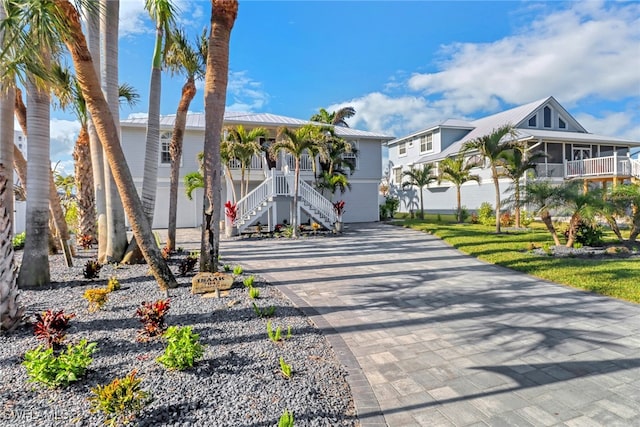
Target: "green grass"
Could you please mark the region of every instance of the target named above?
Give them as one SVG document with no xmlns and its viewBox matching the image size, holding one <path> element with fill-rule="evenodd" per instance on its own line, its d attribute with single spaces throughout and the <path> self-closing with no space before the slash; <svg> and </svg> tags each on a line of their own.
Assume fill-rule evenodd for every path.
<svg viewBox="0 0 640 427">
<path fill-rule="evenodd" d="M 627 259 L 621 258 L 595 259 L 587 258 L 560 258 L 536 255 L 526 250 L 531 242 L 541 246 L 545 244 L 554 245 L 551 236 L 542 224 L 533 223 L 529 232 L 505 232 L 495 235 L 495 229 L 489 226 L 466 224 L 454 224 L 449 216 L 442 215 L 441 223 L 435 222 L 435 216 L 425 215 L 425 221 L 415 220 L 398 221 L 397 224 L 433 234 L 441 238 L 449 244 L 463 252 L 485 261 L 529 274 L 547 280 L 592 292 L 633 302 L 640 302 L 640 261 L 636 258 Z M 612 240 L 612 234 L 606 236 Z"/>
</svg>

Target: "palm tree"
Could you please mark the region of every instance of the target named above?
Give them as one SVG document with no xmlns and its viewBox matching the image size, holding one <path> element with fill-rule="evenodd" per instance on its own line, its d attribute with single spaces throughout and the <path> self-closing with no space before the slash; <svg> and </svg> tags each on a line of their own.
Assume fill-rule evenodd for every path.
<svg viewBox="0 0 640 427">
<path fill-rule="evenodd" d="M 158 158 L 160 135 L 161 78 L 162 66 L 169 50 L 177 11 L 171 0 L 145 0 L 145 7 L 155 24 L 155 41 L 151 72 L 149 98 L 149 103 L 145 149 L 145 157 L 141 198 L 145 212 L 150 223 L 153 223 L 156 196 L 158 183 Z"/>
<path fill-rule="evenodd" d="M 323 171 L 321 176 L 316 185 L 320 190 L 322 195 L 324 191 L 327 188 L 331 194 L 331 198 L 332 202 L 335 194 L 338 190 L 343 194 L 347 191 L 351 189 L 351 185 L 348 180 L 348 179 L 344 174 L 340 172 L 336 172 L 332 174 Z"/>
<path fill-rule="evenodd" d="M 538 152 L 528 155 L 526 151 L 526 146 L 518 144 L 514 146 L 511 150 L 507 150 L 502 153 L 500 165 L 503 166 L 502 175 L 512 180 L 513 198 L 513 202 L 515 214 L 515 228 L 521 228 L 521 220 L 520 216 L 521 210 L 521 180 L 529 170 L 535 171 L 538 162 L 547 156 L 542 152 Z"/>
<path fill-rule="evenodd" d="M 68 0 L 53 0 L 46 2 L 39 0 L 31 0 L 37 8 L 26 5 L 17 11 L 17 19 L 13 21 L 17 28 L 25 28 L 45 22 L 49 24 L 45 29 L 48 37 L 61 39 L 67 47 L 74 65 L 80 86 L 103 146 L 105 155 L 123 199 L 133 232 L 139 242 L 146 260 L 160 288 L 165 291 L 169 288 L 176 287 L 177 283 L 166 263 L 161 256 L 150 226 L 146 218 L 124 155 L 119 143 L 119 134 L 114 117 L 101 90 L 100 83 L 91 58 L 82 29 L 79 13 Z M 90 9 L 96 5 L 87 0 L 82 6 Z M 31 45 L 25 43 L 20 44 L 26 47 Z"/>
<path fill-rule="evenodd" d="M 16 280 L 17 267 L 15 262 L 12 241 L 13 227 L 10 214 L 8 207 L 12 205 L 8 202 L 14 198 L 10 188 L 9 182 L 12 182 L 12 167 L 6 168 L 0 162 L 0 253 L 3 255 L 0 258 L 0 331 L 10 331 L 20 324 L 25 309 L 19 304 L 18 297 L 18 288 Z M 0 11 L 4 9 L 0 6 Z"/>
<path fill-rule="evenodd" d="M 495 189 L 495 205 L 496 227 L 496 233 L 500 233 L 500 213 L 501 209 L 500 200 L 499 175 L 498 168 L 500 161 L 503 152 L 512 148 L 510 143 L 501 141 L 508 136 L 515 137 L 515 130 L 512 125 L 508 124 L 493 130 L 489 135 L 484 135 L 467 142 L 463 146 L 463 151 L 476 151 L 485 159 L 489 162 Z"/>
<path fill-rule="evenodd" d="M 421 168 L 417 168 L 406 171 L 401 174 L 409 180 L 403 181 L 402 188 L 413 187 L 417 187 L 419 192 L 420 210 L 420 219 L 424 219 L 423 189 L 433 182 L 437 181 L 437 177 L 433 174 L 434 164 L 428 163 Z"/>
<path fill-rule="evenodd" d="M 559 188 L 548 181 L 536 181 L 527 182 L 523 203 L 533 208 L 534 213 L 539 215 L 553 239 L 556 246 L 560 246 L 561 244 L 551 216 L 551 211 L 562 205 L 562 200 L 559 193 Z"/>
<path fill-rule="evenodd" d="M 173 41 L 164 62 L 173 74 L 184 73 L 187 78 L 182 88 L 182 95 L 177 108 L 175 121 L 169 149 L 171 158 L 169 203 L 168 234 L 166 246 L 171 251 L 175 250 L 176 234 L 178 188 L 179 182 L 180 164 L 187 114 L 191 103 L 197 92 L 195 81 L 204 77 L 207 52 L 207 39 L 204 31 L 197 41 L 195 48 L 188 41 L 184 31 L 176 30 L 171 37 Z"/>
<path fill-rule="evenodd" d="M 629 242 L 635 242 L 640 232 L 640 184 L 636 183 L 626 184 L 618 185 L 612 188 L 607 198 L 609 200 L 614 204 L 628 207 L 631 206 L 631 225 L 629 237 Z"/>
<path fill-rule="evenodd" d="M 563 208 L 567 209 L 571 215 L 569 225 L 566 247 L 572 247 L 575 241 L 579 225 L 583 220 L 591 221 L 595 215 L 597 202 L 594 201 L 596 192 L 583 191 L 582 184 L 578 181 L 570 181 L 561 185 L 558 189 Z"/>
<path fill-rule="evenodd" d="M 347 123 L 346 124 L 346 119 L 353 117 L 355 114 L 355 110 L 352 106 L 348 106 L 340 109 L 336 111 L 329 113 L 325 108 L 321 108 L 318 113 L 314 114 L 310 119 L 311 121 L 344 127 L 349 127 Z"/>
<path fill-rule="evenodd" d="M 220 213 L 222 208 L 221 195 L 221 177 L 222 169 L 220 151 L 221 134 L 225 108 L 228 77 L 230 36 L 237 16 L 238 8 L 238 0 L 211 0 L 212 7 L 211 16 L 211 31 L 209 35 L 204 97 L 205 115 L 204 168 L 203 172 L 204 180 L 204 199 L 200 259 L 200 272 L 215 272 L 217 268 L 217 261 L 219 252 L 220 230 L 219 223 L 221 217 Z"/>
<path fill-rule="evenodd" d="M 227 136 L 226 141 L 229 142 L 229 148 L 232 156 L 240 162 L 241 174 L 241 182 L 240 186 L 241 192 L 241 198 L 248 194 L 252 157 L 261 153 L 261 147 L 259 142 L 260 138 L 267 138 L 269 132 L 264 128 L 258 127 L 248 131 L 241 125 L 225 128 Z"/>
<path fill-rule="evenodd" d="M 274 154 L 281 150 L 291 154 L 295 161 L 294 178 L 293 207 L 292 225 L 294 238 L 298 237 L 298 199 L 300 172 L 300 162 L 303 154 L 312 152 L 318 143 L 323 138 L 322 128 L 315 125 L 306 125 L 295 130 L 284 127 L 279 128 L 276 142 L 270 146 L 270 150 Z"/>
<path fill-rule="evenodd" d="M 456 218 L 458 223 L 462 223 L 461 187 L 464 183 L 472 181 L 480 183 L 480 177 L 476 174 L 472 174 L 472 169 L 481 166 L 470 157 L 466 157 L 464 153 L 460 153 L 456 156 L 443 159 L 439 164 L 438 184 L 444 181 L 448 181 L 454 184 L 456 188 L 457 212 Z"/>
<path fill-rule="evenodd" d="M 4 164 L 10 171 L 14 162 L 14 126 L 13 109 L 15 94 L 15 78 L 4 76 L 0 82 L 0 164 Z M 10 220 L 13 224 L 14 201 L 13 197 L 9 197 L 4 200 L 3 204 L 6 208 L 6 212 Z M 6 182 L 8 194 L 13 194 L 13 179 L 10 179 Z M 0 22 L 4 20 L 6 16 L 4 6 L 0 4 Z M 4 45 L 4 32 L 0 30 L 0 46 Z"/>
</svg>

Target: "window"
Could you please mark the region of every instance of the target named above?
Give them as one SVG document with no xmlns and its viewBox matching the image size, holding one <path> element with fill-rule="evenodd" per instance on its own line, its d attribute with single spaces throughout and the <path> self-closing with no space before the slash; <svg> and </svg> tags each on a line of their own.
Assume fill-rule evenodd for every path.
<svg viewBox="0 0 640 427">
<path fill-rule="evenodd" d="M 549 128 L 551 127 L 551 111 L 550 107 L 546 106 L 545 105 L 543 112 L 544 127 Z"/>
<path fill-rule="evenodd" d="M 358 145 L 357 141 L 348 141 L 351 146 L 351 152 L 346 152 L 342 154 L 342 158 L 351 165 L 352 165 L 352 170 L 357 170 L 358 168 Z"/>
<path fill-rule="evenodd" d="M 530 117 L 528 121 L 528 126 L 531 127 L 537 127 L 537 116 L 535 115 L 531 117 Z"/>
<path fill-rule="evenodd" d="M 563 151 L 561 143 L 547 143 L 547 149 L 546 147 L 547 157 L 547 163 L 554 163 L 559 164 L 563 163 L 563 155 L 562 151 Z"/>
<path fill-rule="evenodd" d="M 18 136 L 18 141 L 22 141 L 22 136 Z"/>
<path fill-rule="evenodd" d="M 562 118 L 558 118 L 558 127 L 561 129 L 566 129 L 566 123 Z"/>
<path fill-rule="evenodd" d="M 170 144 L 172 136 L 172 132 L 162 132 L 160 138 L 160 164 L 170 164 L 171 162 L 170 148 Z"/>
<path fill-rule="evenodd" d="M 395 183 L 397 184 L 401 184 L 402 180 L 402 168 L 400 167 L 398 167 L 394 169 L 395 177 Z"/>
<path fill-rule="evenodd" d="M 433 133 L 429 133 L 420 137 L 420 151 L 421 153 L 431 151 L 433 150 Z"/>
<path fill-rule="evenodd" d="M 398 152 L 399 156 L 403 156 L 407 154 L 406 143 L 407 142 L 400 142 L 398 146 Z"/>
</svg>

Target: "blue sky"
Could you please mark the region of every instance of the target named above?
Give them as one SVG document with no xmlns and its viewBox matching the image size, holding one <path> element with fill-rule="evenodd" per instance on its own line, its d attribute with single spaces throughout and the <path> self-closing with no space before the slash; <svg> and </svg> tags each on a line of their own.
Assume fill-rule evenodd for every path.
<svg viewBox="0 0 640 427">
<path fill-rule="evenodd" d="M 227 108 L 238 111 L 266 112 L 305 119 L 322 107 L 332 110 L 349 105 L 355 107 L 357 113 L 349 122 L 351 127 L 401 136 L 447 118 L 475 118 L 552 95 L 591 132 L 640 141 L 640 2 L 622 2 L 442 1 L 241 1 L 230 45 L 230 73 Z M 142 7 L 144 0 L 121 0 L 120 45 L 120 81 L 132 84 L 141 93 L 141 102 L 135 107 L 121 109 L 121 117 L 146 113 L 153 38 L 152 23 Z M 52 111 L 52 161 L 62 160 L 66 171 L 70 171 L 70 154 L 78 127 L 65 112 Z M 193 38 L 209 23 L 210 1 L 178 1 L 180 23 Z M 163 74 L 162 114 L 175 114 L 183 79 Z M 201 90 L 192 103 L 191 111 L 204 111 Z"/>
</svg>

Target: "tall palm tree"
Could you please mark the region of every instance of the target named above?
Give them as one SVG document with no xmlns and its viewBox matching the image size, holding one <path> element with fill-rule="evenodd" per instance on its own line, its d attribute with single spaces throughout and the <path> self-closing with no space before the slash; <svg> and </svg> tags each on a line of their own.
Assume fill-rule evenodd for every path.
<svg viewBox="0 0 640 427">
<path fill-rule="evenodd" d="M 10 171 L 14 162 L 14 126 L 13 109 L 15 94 L 15 78 L 8 76 L 4 76 L 0 81 L 0 164 L 4 164 Z M 4 200 L 6 208 L 6 212 L 9 217 L 9 221 L 13 222 L 14 201 L 13 197 L 9 197 Z M 9 179 L 6 184 L 9 195 L 13 194 L 13 179 Z M 0 22 L 4 20 L 6 16 L 4 6 L 0 4 Z M 4 45 L 4 32 L 0 30 L 0 46 Z"/>
<path fill-rule="evenodd" d="M 473 161 L 471 157 L 467 157 L 464 153 L 460 153 L 456 156 L 443 159 L 439 164 L 438 184 L 444 181 L 448 181 L 454 184 L 456 188 L 456 196 L 457 204 L 456 217 L 458 223 L 462 223 L 461 187 L 464 183 L 472 181 L 480 183 L 480 176 L 471 172 L 473 168 L 480 166 L 477 162 Z"/>
<path fill-rule="evenodd" d="M 241 124 L 234 127 L 229 127 L 225 128 L 227 136 L 226 140 L 231 144 L 229 146 L 234 158 L 240 162 L 241 174 L 241 198 L 248 194 L 252 157 L 261 154 L 261 147 L 259 142 L 260 138 L 267 138 L 268 132 L 265 128 L 259 127 L 247 131 Z"/>
<path fill-rule="evenodd" d="M 160 110 L 162 85 L 161 80 L 162 66 L 170 46 L 171 37 L 175 23 L 175 16 L 177 11 L 171 0 L 145 0 L 145 7 L 155 24 L 155 39 L 154 52 L 152 58 L 147 125 L 143 179 L 141 197 L 145 212 L 150 223 L 153 223 L 156 196 L 158 183 L 158 156 L 160 140 Z"/>
<path fill-rule="evenodd" d="M 146 218 L 124 155 L 119 143 L 119 135 L 116 121 L 102 92 L 99 80 L 92 61 L 83 32 L 78 11 L 68 0 L 30 0 L 35 7 L 23 7 L 18 10 L 17 28 L 27 28 L 38 23 L 47 22 L 48 37 L 62 39 L 70 54 L 84 97 L 95 124 L 114 178 L 124 202 L 133 232 L 139 242 L 146 260 L 160 288 L 165 291 L 169 288 L 176 287 L 177 283 L 166 263 L 161 256 L 150 226 Z M 96 6 L 91 1 L 87 1 L 82 4 L 88 9 Z M 22 46 L 30 46 L 26 42 Z"/>
<path fill-rule="evenodd" d="M 542 152 L 538 152 L 530 154 L 526 153 L 526 146 L 521 144 L 514 145 L 512 149 L 504 151 L 501 156 L 500 164 L 503 168 L 502 175 L 512 180 L 513 198 L 512 196 L 515 215 L 515 228 L 521 228 L 521 181 L 527 172 L 531 170 L 535 172 L 535 168 L 540 160 L 545 158 L 546 154 Z"/>
<path fill-rule="evenodd" d="M 403 189 L 409 187 L 418 187 L 420 206 L 420 219 L 424 219 L 423 189 L 433 182 L 437 181 L 437 178 L 434 174 L 434 164 L 429 163 L 420 168 L 416 168 L 403 172 L 402 176 L 409 180 L 403 181 L 402 185 Z"/>
<path fill-rule="evenodd" d="M 340 109 L 336 111 L 329 113 L 325 108 L 321 108 L 318 113 L 314 114 L 310 119 L 311 121 L 344 127 L 349 127 L 347 123 L 346 124 L 346 119 L 353 117 L 355 114 L 355 110 L 352 106 L 348 106 Z"/>
<path fill-rule="evenodd" d="M 292 217 L 293 235 L 294 238 L 298 236 L 298 227 L 299 223 L 298 216 L 298 201 L 300 170 L 300 162 L 303 154 L 312 152 L 323 136 L 321 127 L 314 125 L 306 125 L 295 130 L 284 127 L 279 128 L 276 142 L 270 146 L 270 150 L 274 154 L 281 150 L 291 154 L 295 161 L 294 178 L 293 205 L 293 213 Z"/>
<path fill-rule="evenodd" d="M 560 197 L 559 188 L 548 181 L 535 180 L 527 182 L 524 195 L 522 202 L 532 208 L 534 213 L 539 215 L 553 239 L 556 246 L 561 245 L 557 232 L 552 220 L 551 211 L 559 207 L 562 203 L 562 198 Z"/>
<path fill-rule="evenodd" d="M 103 54 L 101 64 L 102 88 L 112 116 L 117 119 L 114 123 L 119 134 L 119 105 L 118 54 L 118 34 L 119 12 L 119 0 L 101 0 L 100 4 L 104 7 L 104 11 L 100 16 L 101 48 Z M 126 221 L 122 197 L 119 192 L 111 165 L 105 165 L 104 169 L 105 177 L 105 188 L 107 219 L 107 240 L 106 251 L 103 259 L 99 259 L 100 262 L 122 262 L 128 243 L 126 228 Z M 106 142 L 100 137 L 103 147 Z"/>
<path fill-rule="evenodd" d="M 205 115 L 204 165 L 204 199 L 200 259 L 200 272 L 215 272 L 217 268 L 217 261 L 219 252 L 220 232 L 220 213 L 222 208 L 221 193 L 221 177 L 222 169 L 220 151 L 221 134 L 225 107 L 228 78 L 230 37 L 238 12 L 238 0 L 211 0 L 212 7 L 211 16 L 211 31 L 209 36 L 204 95 Z"/>
<path fill-rule="evenodd" d="M 493 130 L 490 134 L 479 137 L 467 142 L 463 146 L 463 151 L 477 151 L 484 159 L 488 160 L 490 167 L 495 190 L 495 198 L 496 234 L 501 232 L 500 216 L 501 206 L 499 182 L 499 174 L 498 169 L 501 157 L 503 152 L 512 148 L 508 141 L 502 141 L 506 137 L 515 137 L 515 129 L 511 124 L 507 124 Z"/>
<path fill-rule="evenodd" d="M 183 74 L 187 77 L 182 89 L 182 94 L 177 109 L 176 116 L 169 149 L 171 158 L 169 203 L 168 234 L 166 245 L 170 250 L 175 250 L 176 238 L 177 206 L 180 166 L 187 115 L 191 102 L 196 94 L 196 81 L 204 77 L 207 52 L 207 38 L 204 30 L 194 46 L 189 43 L 184 31 L 176 30 L 171 38 L 173 40 L 165 60 L 170 71 L 174 74 Z"/>
<path fill-rule="evenodd" d="M 17 267 L 15 262 L 12 242 L 13 226 L 9 209 L 10 203 L 8 201 L 13 199 L 13 193 L 9 191 L 13 173 L 11 167 L 6 168 L 0 162 L 0 332 L 12 330 L 20 324 L 24 310 L 18 300 L 17 271 Z"/>
</svg>

